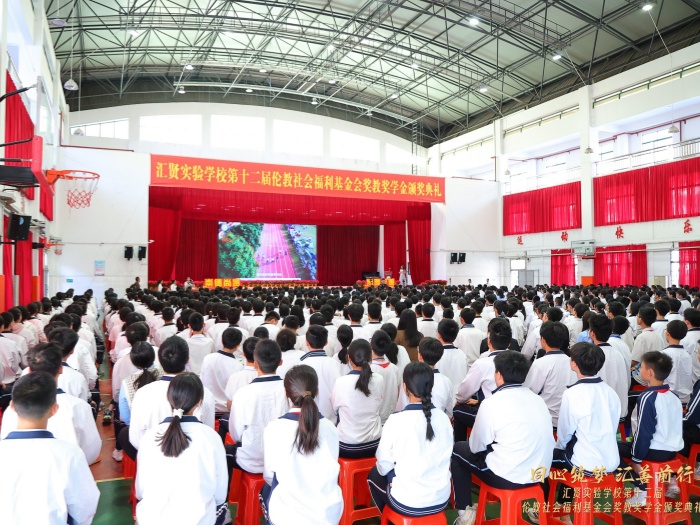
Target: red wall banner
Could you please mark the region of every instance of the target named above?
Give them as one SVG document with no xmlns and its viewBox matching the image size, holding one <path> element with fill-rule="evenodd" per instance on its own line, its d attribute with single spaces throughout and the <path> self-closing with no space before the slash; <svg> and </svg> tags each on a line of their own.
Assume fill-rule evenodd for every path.
<svg viewBox="0 0 700 525">
<path fill-rule="evenodd" d="M 445 183 L 444 178 L 303 167 L 158 155 L 151 155 L 151 186 L 159 186 L 267 193 L 281 193 L 299 195 L 419 202 L 445 203 Z"/>
</svg>

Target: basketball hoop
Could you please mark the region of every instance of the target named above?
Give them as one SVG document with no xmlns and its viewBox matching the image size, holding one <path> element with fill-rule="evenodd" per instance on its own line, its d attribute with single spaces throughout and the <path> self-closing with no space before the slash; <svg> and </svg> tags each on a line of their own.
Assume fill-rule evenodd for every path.
<svg viewBox="0 0 700 525">
<path fill-rule="evenodd" d="M 45 250 L 49 251 L 52 247 L 53 248 L 54 254 L 57 255 L 62 255 L 62 247 L 65 245 L 58 243 L 46 243 L 44 246 Z"/>
<path fill-rule="evenodd" d="M 47 170 L 47 178 L 49 183 L 54 184 L 59 178 L 67 182 L 67 204 L 72 208 L 76 209 L 89 207 L 91 203 L 91 199 L 97 188 L 100 176 L 99 174 L 92 172 L 76 170 Z"/>
</svg>

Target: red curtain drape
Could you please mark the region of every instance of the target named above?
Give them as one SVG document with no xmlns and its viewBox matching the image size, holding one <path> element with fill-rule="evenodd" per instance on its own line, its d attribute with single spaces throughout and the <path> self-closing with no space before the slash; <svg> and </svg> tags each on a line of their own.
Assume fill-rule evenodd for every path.
<svg viewBox="0 0 700 525">
<path fill-rule="evenodd" d="M 658 214 L 658 220 L 700 216 L 700 157 L 654 166 L 650 170 L 650 178 L 648 190 L 651 199 Z"/>
<path fill-rule="evenodd" d="M 503 196 L 503 235 L 511 235 L 533 233 L 581 228 L 581 182 L 577 181 L 572 183 L 526 192 Z"/>
<path fill-rule="evenodd" d="M 54 190 L 52 186 L 42 182 L 40 190 L 40 212 L 45 216 L 47 220 L 52 221 L 54 212 Z"/>
<path fill-rule="evenodd" d="M 393 278 L 398 279 L 400 266 L 406 266 L 406 226 L 405 222 L 398 222 L 394 223 L 388 223 L 384 225 L 384 271 L 387 272 L 391 269 Z"/>
<path fill-rule="evenodd" d="M 551 283 L 559 285 L 575 285 L 575 267 L 572 249 L 553 249 L 551 252 Z"/>
<path fill-rule="evenodd" d="M 408 243 L 410 267 L 410 276 L 413 284 L 419 284 L 431 278 L 430 254 L 431 238 L 431 209 L 430 204 L 421 204 L 408 207 Z"/>
<path fill-rule="evenodd" d="M 40 300 L 45 294 L 44 269 L 45 251 L 42 249 L 37 250 L 38 256 L 38 267 L 39 289 L 39 296 L 36 300 Z M 48 239 L 44 238 L 39 238 L 39 243 L 46 243 Z"/>
<path fill-rule="evenodd" d="M 33 270 L 32 265 L 32 242 L 33 236 L 30 231 L 28 240 L 24 241 L 17 241 L 15 248 L 15 273 L 19 278 L 19 304 L 26 305 L 32 301 L 31 295 Z"/>
<path fill-rule="evenodd" d="M 14 305 L 13 282 L 14 269 L 13 268 L 13 244 L 2 244 L 3 260 L 3 273 L 5 280 L 5 306 L 7 310 Z M 6 239 L 9 226 L 9 218 L 4 215 L 4 232 L 3 239 Z"/>
<path fill-rule="evenodd" d="M 319 225 L 317 229 L 317 250 L 318 270 L 317 279 L 321 284 L 330 285 L 350 285 L 361 279 L 363 272 L 376 272 L 378 260 L 379 240 L 379 227 L 374 225 L 358 226 L 329 226 Z"/>
<path fill-rule="evenodd" d="M 618 174 L 594 178 L 594 221 L 596 226 L 601 226 L 655 220 L 655 207 L 650 205 L 648 186 L 649 174 L 649 168 L 642 168 Z"/>
<path fill-rule="evenodd" d="M 620 286 L 627 285 L 640 286 L 647 283 L 647 256 L 645 243 L 637 245 L 632 245 L 597 247 L 594 268 L 595 282 L 613 286 Z"/>
<path fill-rule="evenodd" d="M 156 207 L 149 207 L 149 239 L 154 241 L 149 250 L 148 259 L 149 276 L 154 278 L 167 280 L 175 278 L 175 263 L 180 237 L 180 211 L 176 210 Z"/>
<path fill-rule="evenodd" d="M 175 278 L 180 282 L 184 281 L 187 277 L 191 277 L 195 280 L 200 280 L 217 276 L 217 269 L 218 245 L 217 241 L 218 229 L 218 220 L 197 220 L 187 219 L 181 221 L 179 236 L 180 240 L 175 261 Z"/>
<path fill-rule="evenodd" d="M 34 124 L 20 95 L 15 95 L 5 100 L 6 107 L 5 122 L 5 143 L 32 138 L 34 135 Z M 4 152 L 4 157 L 13 158 L 31 159 L 32 155 L 32 143 L 26 143 L 5 147 Z M 6 74 L 6 92 L 15 91 L 17 88 L 8 71 Z M 34 188 L 28 188 L 22 191 L 28 199 L 34 200 Z M 7 165 L 22 166 L 29 166 L 31 163 L 7 163 Z"/>
<path fill-rule="evenodd" d="M 679 276 L 679 284 L 685 286 L 696 287 L 700 287 L 700 241 L 693 241 L 689 242 L 679 242 L 679 261 L 680 265 Z"/>
</svg>

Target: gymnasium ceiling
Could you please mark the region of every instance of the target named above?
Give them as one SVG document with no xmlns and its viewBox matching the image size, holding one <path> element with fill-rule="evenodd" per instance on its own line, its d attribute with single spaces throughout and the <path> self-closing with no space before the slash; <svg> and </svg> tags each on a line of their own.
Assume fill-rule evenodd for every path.
<svg viewBox="0 0 700 525">
<path fill-rule="evenodd" d="M 643 11 L 640 0 L 455 0 L 331 0 L 279 1 L 181 0 L 45 0 L 47 19 L 61 18 L 68 24 L 62 28 L 49 24 L 64 82 L 72 76 L 82 89 L 65 93 L 72 111 L 91 109 L 128 104 L 160 102 L 222 102 L 283 108 L 335 117 L 385 130 L 427 146 L 477 128 L 506 115 L 572 91 L 699 41 L 700 33 L 700 0 L 658 0 L 650 11 Z"/>
</svg>

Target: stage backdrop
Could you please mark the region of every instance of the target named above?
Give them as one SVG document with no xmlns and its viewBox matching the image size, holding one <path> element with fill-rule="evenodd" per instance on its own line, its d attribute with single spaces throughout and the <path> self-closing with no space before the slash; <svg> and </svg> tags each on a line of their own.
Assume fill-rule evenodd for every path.
<svg viewBox="0 0 700 525">
<path fill-rule="evenodd" d="M 384 233 L 385 265 L 389 262 L 396 276 L 400 265 L 405 263 L 406 244 L 404 224 L 408 222 L 412 277 L 416 284 L 430 278 L 430 203 L 336 197 L 286 194 L 286 192 L 264 193 L 156 186 L 151 185 L 149 193 L 149 239 L 154 241 L 149 250 L 149 280 L 174 279 L 181 281 L 188 277 L 198 280 L 216 276 L 218 221 L 285 223 L 318 225 L 318 281 L 324 285 L 350 285 L 362 277 L 362 272 L 377 270 L 379 239 L 379 225 L 392 225 Z"/>
</svg>

